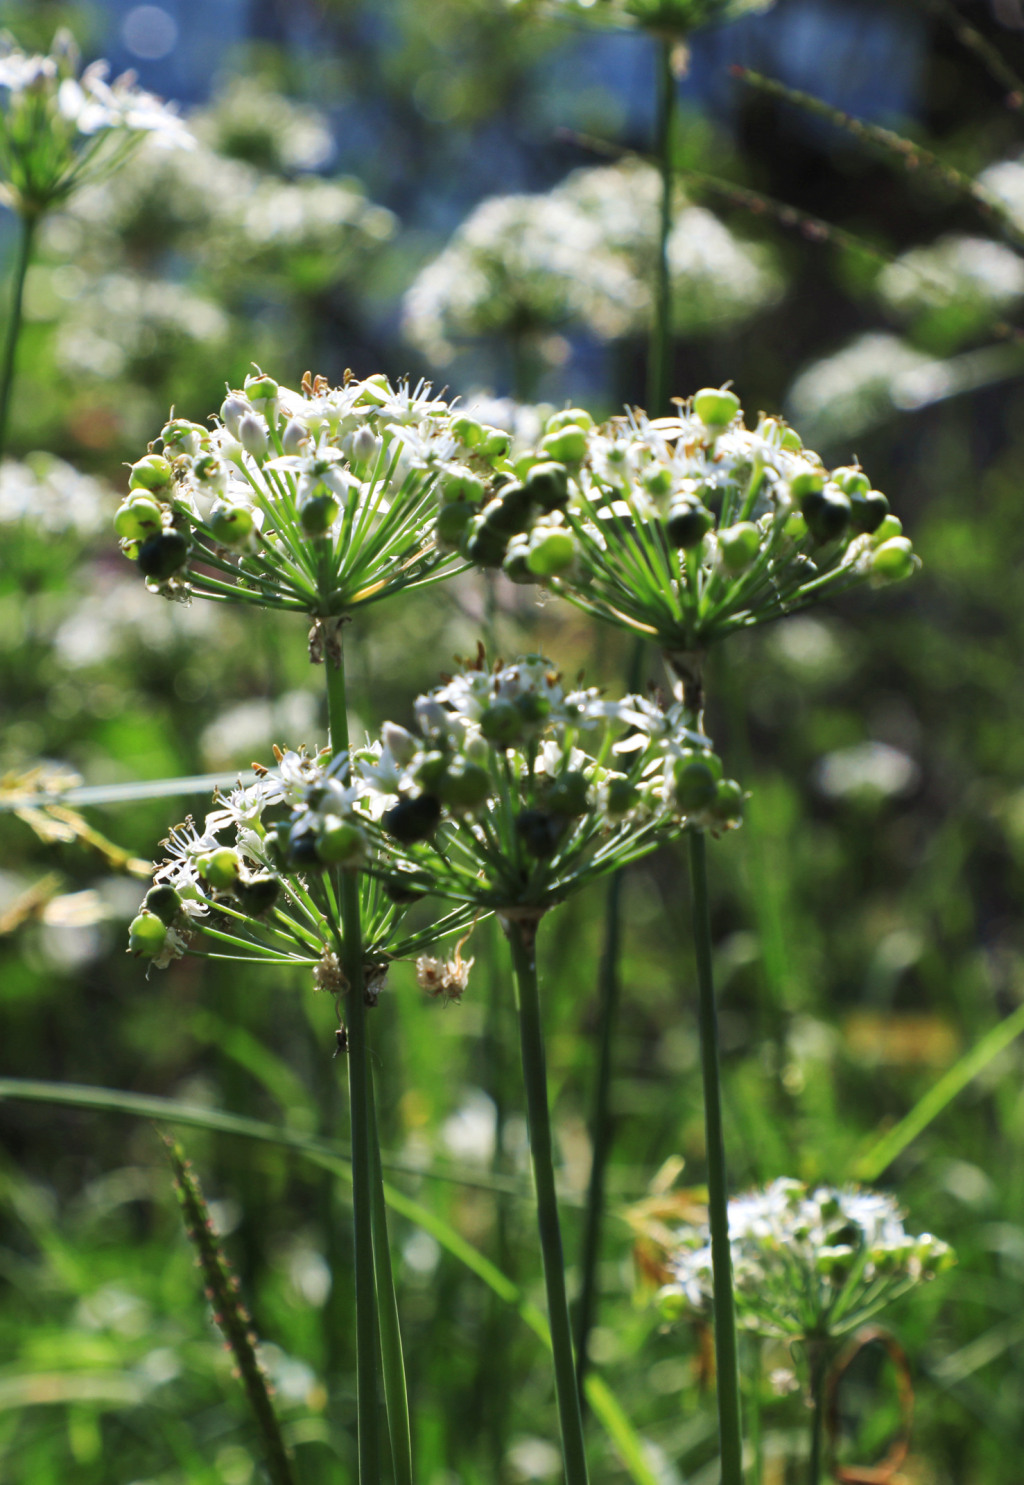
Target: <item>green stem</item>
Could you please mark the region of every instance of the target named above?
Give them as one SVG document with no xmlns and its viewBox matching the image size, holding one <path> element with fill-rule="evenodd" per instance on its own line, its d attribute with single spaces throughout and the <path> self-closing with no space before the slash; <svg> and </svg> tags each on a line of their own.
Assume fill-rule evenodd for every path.
<svg viewBox="0 0 1024 1485">
<path fill-rule="evenodd" d="M 370 1113 L 371 1156 L 373 1172 L 373 1210 L 372 1215 L 373 1243 L 384 1389 L 391 1445 L 394 1485 L 413 1485 L 412 1449 L 407 1387 L 397 1299 L 392 1269 L 377 1123 L 371 1072 L 368 1082 Z"/>
<path fill-rule="evenodd" d="M 346 1006 L 353 1186 L 354 1256 L 356 1312 L 358 1485 L 381 1485 L 377 1424 L 377 1316 L 372 1223 L 373 1200 L 372 1113 L 364 989 L 361 912 L 358 873 L 347 871 L 338 873 L 342 936 L 341 952 L 342 968 L 347 985 Z M 330 738 L 335 757 L 349 748 L 344 660 L 339 632 L 336 658 L 329 653 L 325 660 Z"/>
<path fill-rule="evenodd" d="M 552 1138 L 535 953 L 536 921 L 506 919 L 506 929 L 517 984 L 523 1070 L 532 1161 L 536 1191 L 538 1225 L 546 1287 L 566 1485 L 587 1485 L 588 1477 L 565 1282 L 564 1263 L 555 1182 Z"/>
<path fill-rule="evenodd" d="M 624 872 L 618 869 L 610 878 L 605 909 L 605 940 L 600 969 L 600 1029 L 599 1058 L 590 1131 L 592 1154 L 580 1261 L 581 1285 L 577 1311 L 576 1340 L 578 1383 L 581 1407 L 584 1407 L 584 1384 L 588 1361 L 589 1338 L 594 1324 L 599 1296 L 597 1274 L 605 1196 L 605 1178 L 612 1142 L 612 1126 L 610 1110 L 614 1032 L 620 995 L 619 961 L 621 934 L 621 903 Z"/>
<path fill-rule="evenodd" d="M 9 407 L 14 379 L 16 353 L 21 328 L 25 279 L 30 261 L 38 219 L 36 215 L 21 215 L 20 220 L 20 232 L 9 316 L 0 369 L 0 462 L 6 454 Z"/>
<path fill-rule="evenodd" d="M 673 131 L 677 94 L 672 64 L 673 43 L 660 40 L 657 58 L 657 91 L 656 150 L 661 180 L 661 191 L 658 250 L 654 290 L 654 310 L 649 351 L 647 401 L 650 416 L 663 416 L 669 411 L 672 335 L 671 329 L 672 309 L 671 282 L 668 254 L 668 241 L 671 228 L 673 201 Z"/>
<path fill-rule="evenodd" d="M 812 1414 L 807 1480 L 809 1485 L 819 1485 L 821 1474 L 822 1450 L 824 1423 L 824 1384 L 827 1367 L 827 1356 L 824 1344 L 812 1340 L 807 1343 L 810 1374 L 810 1391 Z"/>
<path fill-rule="evenodd" d="M 699 1021 L 704 1099 L 714 1306 L 714 1321 L 722 1485 L 742 1485 L 742 1436 L 735 1313 L 728 1222 L 728 1197 L 722 1117 L 717 1017 L 714 992 L 705 841 L 703 831 L 693 830 L 689 835 L 689 846 L 694 935 L 699 987 Z"/>
</svg>

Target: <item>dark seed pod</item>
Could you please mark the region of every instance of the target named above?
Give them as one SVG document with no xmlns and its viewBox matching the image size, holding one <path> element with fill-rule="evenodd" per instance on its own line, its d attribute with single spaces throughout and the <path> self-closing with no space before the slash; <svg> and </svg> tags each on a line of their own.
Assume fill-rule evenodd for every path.
<svg viewBox="0 0 1024 1485">
<path fill-rule="evenodd" d="M 584 814 L 587 809 L 588 782 L 583 773 L 577 770 L 571 770 L 554 780 L 544 796 L 544 803 L 548 811 L 557 816 L 568 818 L 576 817 Z"/>
<path fill-rule="evenodd" d="M 484 710 L 479 720 L 480 731 L 484 738 L 498 747 L 505 748 L 513 746 L 520 740 L 523 730 L 523 716 L 515 703 L 503 700 L 497 700 Z"/>
<path fill-rule="evenodd" d="M 402 799 L 382 816 L 382 823 L 385 830 L 403 844 L 411 844 L 429 837 L 440 823 L 442 811 L 441 803 L 436 796 L 425 793 L 414 798 Z"/>
<path fill-rule="evenodd" d="M 666 533 L 671 544 L 680 549 L 691 549 L 697 547 L 713 523 L 712 514 L 701 505 L 691 501 L 678 501 L 669 507 L 666 523 Z"/>
<path fill-rule="evenodd" d="M 181 907 L 181 899 L 177 890 L 167 884 L 159 884 L 151 888 L 145 898 L 145 908 L 159 918 L 166 926 L 170 926 L 178 915 Z"/>
<path fill-rule="evenodd" d="M 457 501 L 443 505 L 438 514 L 435 529 L 437 540 L 442 544 L 448 546 L 458 546 L 470 522 L 476 513 L 475 507 L 465 501 Z"/>
<path fill-rule="evenodd" d="M 544 811 L 536 809 L 526 809 L 520 813 L 516 820 L 517 833 L 528 851 L 539 859 L 546 859 L 554 854 L 565 828 L 565 820 L 551 815 Z"/>
<path fill-rule="evenodd" d="M 482 516 L 477 515 L 468 527 L 462 545 L 462 549 L 470 560 L 480 566 L 489 567 L 500 567 L 503 563 L 507 546 L 507 538 L 483 522 Z"/>
<path fill-rule="evenodd" d="M 320 864 L 315 835 L 308 829 L 293 829 L 289 832 L 288 843 L 288 864 L 292 867 L 316 866 Z"/>
<path fill-rule="evenodd" d="M 533 466 L 524 477 L 523 484 L 530 498 L 546 512 L 562 509 L 568 504 L 569 493 L 567 469 L 564 465 L 553 461 L 546 461 Z"/>
<path fill-rule="evenodd" d="M 300 523 L 306 535 L 316 538 L 326 534 L 337 515 L 339 503 L 331 493 L 313 495 L 304 502 L 299 513 Z"/>
<path fill-rule="evenodd" d="M 806 494 L 800 499 L 800 507 L 809 531 L 816 541 L 824 543 L 841 537 L 851 518 L 851 501 L 836 487 Z"/>
<path fill-rule="evenodd" d="M 889 501 L 881 491 L 869 489 L 865 492 L 850 495 L 851 514 L 850 523 L 854 531 L 860 533 L 875 534 L 890 510 Z"/>
<path fill-rule="evenodd" d="M 537 692 L 531 691 L 526 691 L 517 697 L 513 704 L 522 720 L 528 725 L 533 726 L 543 722 L 551 712 L 551 704 L 547 697 Z"/>
<path fill-rule="evenodd" d="M 503 571 L 510 581 L 523 585 L 539 583 L 540 579 L 538 575 L 531 570 L 528 561 L 529 546 L 525 543 L 517 545 L 510 544 L 502 565 Z"/>
<path fill-rule="evenodd" d="M 260 874 L 238 882 L 234 890 L 243 912 L 252 917 L 256 917 L 268 911 L 275 905 L 280 893 L 280 885 L 274 877 L 267 874 Z"/>
<path fill-rule="evenodd" d="M 675 807 L 683 814 L 690 815 L 706 808 L 715 800 L 717 789 L 717 780 L 712 770 L 707 764 L 699 762 L 689 762 L 676 772 L 673 791 Z"/>
<path fill-rule="evenodd" d="M 162 531 L 147 538 L 139 547 L 138 558 L 139 567 L 146 577 L 162 582 L 173 576 L 187 561 L 191 543 L 178 531 Z"/>
<path fill-rule="evenodd" d="M 532 498 L 522 484 L 510 483 L 502 488 L 499 494 L 484 507 L 481 513 L 482 523 L 489 529 L 506 537 L 518 534 L 528 529 L 531 514 Z"/>
</svg>

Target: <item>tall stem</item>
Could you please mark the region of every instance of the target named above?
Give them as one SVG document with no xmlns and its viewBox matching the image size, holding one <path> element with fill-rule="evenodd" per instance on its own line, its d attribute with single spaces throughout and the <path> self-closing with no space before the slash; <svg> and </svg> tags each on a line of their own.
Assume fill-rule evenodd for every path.
<svg viewBox="0 0 1024 1485">
<path fill-rule="evenodd" d="M 673 43 L 664 40 L 657 42 L 657 92 L 656 147 L 661 183 L 658 249 L 654 290 L 654 312 L 651 330 L 648 365 L 647 407 L 651 416 L 662 416 L 668 412 L 671 380 L 672 316 L 671 278 L 668 257 L 668 241 L 671 228 L 673 201 L 673 135 L 677 90 L 672 64 Z"/>
<path fill-rule="evenodd" d="M 556 1394 L 561 1430 L 566 1485 L 587 1485 L 588 1477 L 565 1282 L 563 1251 L 556 1195 L 551 1128 L 535 954 L 536 923 L 509 919 L 506 927 L 517 984 L 522 1059 L 531 1152 L 536 1192 L 538 1225 L 543 1262 L 553 1353 Z"/>
<path fill-rule="evenodd" d="M 20 225 L 18 251 L 12 288 L 11 303 L 0 368 L 0 462 L 6 454 L 9 408 L 14 379 L 16 353 L 21 328 L 25 279 L 30 261 L 38 219 L 36 215 L 23 215 L 19 217 Z"/>
<path fill-rule="evenodd" d="M 605 1196 L 605 1178 L 612 1142 L 610 1102 L 614 1035 L 620 992 L 621 899 L 624 874 L 620 868 L 610 879 L 605 908 L 605 939 L 599 978 L 600 1010 L 599 1057 L 590 1130 L 592 1157 L 587 1196 L 581 1259 L 581 1286 L 577 1312 L 576 1341 L 578 1384 L 581 1409 L 585 1409 L 584 1386 L 590 1334 L 594 1324 L 599 1293 L 597 1274 Z"/>
<path fill-rule="evenodd" d="M 819 1485 L 821 1472 L 824 1414 L 824 1384 L 827 1366 L 827 1355 L 824 1343 L 811 1339 L 807 1346 L 810 1375 L 810 1394 L 812 1417 L 807 1480 L 809 1485 Z"/>
<path fill-rule="evenodd" d="M 356 1318 L 358 1485 L 380 1485 L 380 1467 L 377 1422 L 377 1318 L 372 1225 L 373 1175 L 371 1132 L 372 1111 L 364 991 L 362 932 L 358 874 L 344 870 L 338 874 L 342 925 L 341 965 L 347 985 L 346 1006 L 353 1186 L 354 1251 Z M 335 757 L 349 749 L 344 659 L 340 633 L 336 651 L 325 660 L 330 738 Z"/>
<path fill-rule="evenodd" d="M 717 1016 L 714 991 L 705 840 L 702 830 L 689 833 L 689 848 L 694 935 L 699 987 L 699 1022 L 704 1099 L 714 1306 L 714 1321 L 722 1485 L 742 1485 L 742 1435 L 736 1329 L 728 1219 L 728 1194 L 722 1117 Z"/>
<path fill-rule="evenodd" d="M 371 1073 L 369 1080 L 371 1158 L 373 1170 L 373 1240 L 383 1377 L 395 1485 L 413 1485 L 412 1450 L 407 1388 L 397 1300 L 394 1284 L 388 1233 L 386 1204 L 384 1196 L 378 1130 Z"/>
</svg>

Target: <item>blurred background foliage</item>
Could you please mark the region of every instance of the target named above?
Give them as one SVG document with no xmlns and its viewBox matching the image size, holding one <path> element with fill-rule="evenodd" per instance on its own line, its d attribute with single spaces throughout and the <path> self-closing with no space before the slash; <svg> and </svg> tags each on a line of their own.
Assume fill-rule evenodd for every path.
<svg viewBox="0 0 1024 1485">
<path fill-rule="evenodd" d="M 1015 323 L 1024 294 L 1024 132 L 1012 70 L 1024 71 L 1024 11 L 1016 0 L 780 0 L 773 11 L 693 37 L 673 151 L 679 180 L 671 259 L 677 294 L 672 384 L 680 394 L 731 378 L 750 411 L 784 409 L 831 463 L 857 455 L 904 520 L 926 565 L 914 583 L 736 640 L 710 667 L 711 735 L 752 794 L 747 825 L 711 852 L 732 1181 L 841 1179 L 967 1049 L 1020 1004 L 1024 987 L 1024 586 L 1024 355 Z M 44 49 L 58 24 L 187 110 L 201 146 L 192 156 L 142 153 L 50 221 L 30 277 L 9 463 L 0 473 L 0 790 L 31 790 L 60 769 L 99 785 L 245 767 L 278 743 L 317 742 L 326 725 L 299 621 L 162 604 L 117 554 L 109 523 L 125 474 L 172 407 L 201 422 L 255 361 L 293 386 L 305 371 L 427 375 L 512 423 L 514 395 L 608 413 L 643 399 L 653 208 L 654 40 L 492 0 L 25 3 L 0 3 L 0 22 Z M 14 1485 L 245 1485 L 262 1477 L 245 1407 L 202 1300 L 159 1143 L 146 1120 L 7 1100 L 0 1111 L 0 1477 Z M 345 1140 L 332 1005 L 303 983 L 190 959 L 148 978 L 123 947 L 142 889 L 132 867 L 201 796 L 84 808 L 80 816 L 0 813 L 0 1074 L 151 1093 Z M 919 1393 L 906 1481 L 1016 1485 L 1024 1439 L 1024 1058 L 1012 1043 L 880 1174 L 923 1228 L 956 1244 L 959 1269 L 893 1314 Z M 595 1358 L 666 1482 L 715 1480 L 706 1336 L 661 1327 L 636 1286 L 624 1203 L 642 1198 L 667 1158 L 682 1157 L 681 1188 L 704 1178 L 692 960 L 678 861 L 664 857 L 633 870 L 625 884 L 623 994 L 615 1047 L 615 1140 Z M 466 1001 L 442 1010 L 400 966 L 373 1019 L 384 1143 L 407 1173 L 393 1176 L 536 1296 L 540 1280 L 527 1202 L 486 1188 L 527 1168 L 510 999 L 492 924 L 478 927 Z M 346 1188 L 288 1152 L 203 1130 L 184 1131 L 260 1332 L 301 1480 L 347 1478 L 354 1406 Z M 420 1479 L 430 1485 L 558 1478 L 549 1378 L 534 1335 L 425 1231 L 395 1222 Z M 359 726 L 408 720 L 411 698 L 486 627 L 505 656 L 532 648 L 619 689 L 628 647 L 564 607 L 469 577 L 360 620 L 351 637 Z M 572 1264 L 587 1173 L 603 899 L 598 893 L 551 920 L 544 994 Z M 993 197 L 990 207 L 829 121 L 734 78 L 733 64 L 752 67 L 936 152 Z M 803 1406 L 767 1380 L 786 1359 L 766 1352 L 748 1407 L 761 1413 L 763 1485 L 798 1479 Z M 626 1478 L 595 1430 L 595 1479 Z M 885 1378 L 857 1421 L 862 1438 L 886 1403 Z M 479 1184 L 407 1172 L 416 1167 L 472 1172 Z M 957 33 L 969 21 L 992 54 Z"/>
</svg>

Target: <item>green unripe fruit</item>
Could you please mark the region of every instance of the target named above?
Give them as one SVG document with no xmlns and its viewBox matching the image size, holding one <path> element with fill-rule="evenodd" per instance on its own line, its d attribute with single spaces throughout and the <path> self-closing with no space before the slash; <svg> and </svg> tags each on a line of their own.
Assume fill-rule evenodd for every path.
<svg viewBox="0 0 1024 1485">
<path fill-rule="evenodd" d="M 293 828 L 289 831 L 287 855 L 289 867 L 314 867 L 321 864 L 314 832 L 307 828 Z"/>
<path fill-rule="evenodd" d="M 790 483 L 790 491 L 797 503 L 802 505 L 803 499 L 808 496 L 819 493 L 824 489 L 825 477 L 821 471 L 813 470 L 804 470 L 792 476 Z"/>
<path fill-rule="evenodd" d="M 830 476 L 832 480 L 852 501 L 855 496 L 865 495 L 870 488 L 870 480 L 861 468 L 853 466 L 844 466 L 835 469 Z"/>
<path fill-rule="evenodd" d="M 443 505 L 439 511 L 435 527 L 436 540 L 441 544 L 450 547 L 458 547 L 475 512 L 473 505 L 463 501 L 458 501 Z"/>
<path fill-rule="evenodd" d="M 139 542 L 144 541 L 148 536 L 160 532 L 162 523 L 162 515 L 160 507 L 154 502 L 144 498 L 125 501 L 117 510 L 114 517 L 115 533 L 124 540 Z"/>
<path fill-rule="evenodd" d="M 477 506 L 483 499 L 485 490 L 484 480 L 467 470 L 456 473 L 445 473 L 439 482 L 440 489 L 445 503 L 454 502 L 469 502 Z"/>
<path fill-rule="evenodd" d="M 878 578 L 888 582 L 895 582 L 910 576 L 916 565 L 911 542 L 906 537 L 895 537 L 885 542 L 876 549 L 871 560 L 872 573 Z"/>
<path fill-rule="evenodd" d="M 187 561 L 191 543 L 179 532 L 171 530 L 160 532 L 149 537 L 141 544 L 138 554 L 139 567 L 146 577 L 162 582 L 172 577 Z"/>
<path fill-rule="evenodd" d="M 479 725 L 482 736 L 498 748 L 506 748 L 514 746 L 523 736 L 524 720 L 517 706 L 510 701 L 498 700 L 491 704 L 482 714 Z"/>
<path fill-rule="evenodd" d="M 674 805 L 681 814 L 690 815 L 705 810 L 715 799 L 718 781 L 707 763 L 692 761 L 675 770 L 673 790 Z"/>
<path fill-rule="evenodd" d="M 208 431 L 201 426 L 193 423 L 186 419 L 173 419 L 165 425 L 161 435 L 166 449 L 176 452 L 188 451 L 189 447 L 194 447 L 192 440 L 197 437 L 201 442 L 209 439 Z"/>
<path fill-rule="evenodd" d="M 383 814 L 382 821 L 384 829 L 402 844 L 410 844 L 426 839 L 435 831 L 441 819 L 442 811 L 440 800 L 436 796 L 424 793 L 414 798 L 403 799 Z"/>
<path fill-rule="evenodd" d="M 198 859 L 197 866 L 203 879 L 215 890 L 230 891 L 235 887 L 241 872 L 241 859 L 237 851 L 228 847 L 222 847 Z"/>
<path fill-rule="evenodd" d="M 716 780 L 721 780 L 723 773 L 721 759 L 714 753 L 706 750 L 684 749 L 676 761 L 675 767 L 677 772 L 690 763 L 698 763 L 708 768 Z"/>
<path fill-rule="evenodd" d="M 176 889 L 167 884 L 158 884 L 150 889 L 144 900 L 144 908 L 157 916 L 165 926 L 170 926 L 178 915 L 181 908 L 181 898 Z"/>
<path fill-rule="evenodd" d="M 753 522 L 741 522 L 718 532 L 718 550 L 723 565 L 730 573 L 738 573 L 747 568 L 757 555 L 760 548 L 761 533 Z"/>
<path fill-rule="evenodd" d="M 540 442 L 540 448 L 549 460 L 566 465 L 580 464 L 587 453 L 587 437 L 584 428 L 575 424 L 568 424 L 544 436 Z"/>
<path fill-rule="evenodd" d="M 575 542 L 572 532 L 564 529 L 547 529 L 539 527 L 534 529 L 527 557 L 527 564 L 530 570 L 541 578 L 554 577 L 568 570 L 574 562 L 576 553 Z"/>
<path fill-rule="evenodd" d="M 902 523 L 896 515 L 888 514 L 874 531 L 875 544 L 879 545 L 891 539 L 902 535 Z"/>
<path fill-rule="evenodd" d="M 439 784 L 438 793 L 443 803 L 456 812 L 478 810 L 486 801 L 491 791 L 490 777 L 486 769 L 472 762 L 457 762 L 451 767 Z"/>
<path fill-rule="evenodd" d="M 693 409 L 697 416 L 707 427 L 716 429 L 727 427 L 734 419 L 740 411 L 740 400 L 736 394 L 726 388 L 717 389 L 705 388 L 697 392 L 693 399 Z"/>
<path fill-rule="evenodd" d="M 846 529 L 851 517 L 851 503 L 848 497 L 833 485 L 818 492 L 810 492 L 801 499 L 801 510 L 810 532 L 817 542 L 823 543 L 840 538 Z"/>
<path fill-rule="evenodd" d="M 713 517 L 705 507 L 690 500 L 682 500 L 672 504 L 669 508 L 666 520 L 666 533 L 671 544 L 677 548 L 690 550 L 697 547 L 713 524 Z"/>
<path fill-rule="evenodd" d="M 507 538 L 484 523 L 478 514 L 467 528 L 461 548 L 470 560 L 480 566 L 487 567 L 500 567 L 503 563 L 507 546 Z"/>
<path fill-rule="evenodd" d="M 586 813 L 587 803 L 588 781 L 582 772 L 572 770 L 556 778 L 544 796 L 545 807 L 551 814 L 567 818 L 577 817 Z"/>
<path fill-rule="evenodd" d="M 713 811 L 716 818 L 724 823 L 730 823 L 742 819 L 744 804 L 744 792 L 737 781 L 729 779 L 721 779 L 717 784 L 713 806 Z"/>
<path fill-rule="evenodd" d="M 172 481 L 172 469 L 167 459 L 159 455 L 149 454 L 138 461 L 132 466 L 129 479 L 129 489 L 141 488 L 154 492 L 168 488 Z"/>
<path fill-rule="evenodd" d="M 520 717 L 527 726 L 534 727 L 546 720 L 550 713 L 551 707 L 550 699 L 536 691 L 525 691 L 515 699 L 514 705 Z"/>
<path fill-rule="evenodd" d="M 357 825 L 333 815 L 327 815 L 316 832 L 317 855 L 323 864 L 337 866 L 354 866 L 360 864 L 364 856 L 366 843 L 363 832 Z"/>
<path fill-rule="evenodd" d="M 251 917 L 257 917 L 270 910 L 275 904 L 280 894 L 280 885 L 276 878 L 267 874 L 259 874 L 236 884 L 235 894 L 244 913 Z"/>
<path fill-rule="evenodd" d="M 662 465 L 654 465 L 643 472 L 642 479 L 642 484 L 649 493 L 656 496 L 662 496 L 668 494 L 672 487 L 673 481 L 672 472 L 666 467 Z"/>
<path fill-rule="evenodd" d="M 485 459 L 492 460 L 504 457 L 510 449 L 512 440 L 510 434 L 500 429 L 485 427 L 479 446 L 479 452 Z"/>
<path fill-rule="evenodd" d="M 279 390 L 279 385 L 270 377 L 263 374 L 251 374 L 246 377 L 243 385 L 245 393 L 254 404 L 263 401 L 270 400 L 277 397 Z"/>
<path fill-rule="evenodd" d="M 251 511 L 243 506 L 218 506 L 211 512 L 208 523 L 216 541 L 222 545 L 230 547 L 240 545 L 245 542 L 253 530 L 254 522 Z"/>
<path fill-rule="evenodd" d="M 614 817 L 624 815 L 634 808 L 639 799 L 639 789 L 627 779 L 619 776 L 608 780 L 606 786 L 606 806 L 608 814 Z"/>
<path fill-rule="evenodd" d="M 167 925 L 154 913 L 144 910 L 129 924 L 129 952 L 139 956 L 153 958 L 159 955 L 163 949 L 167 938 Z"/>
<path fill-rule="evenodd" d="M 791 427 L 787 426 L 784 431 L 782 439 L 782 448 L 787 451 L 792 452 L 800 452 L 803 448 L 803 442 L 798 432 Z"/>
<path fill-rule="evenodd" d="M 851 513 L 851 525 L 856 532 L 873 534 L 878 531 L 889 512 L 889 503 L 887 497 L 880 491 L 870 489 L 865 492 L 850 495 Z"/>
<path fill-rule="evenodd" d="M 442 751 L 431 751 L 424 756 L 415 769 L 414 776 L 419 787 L 425 792 L 440 794 L 442 782 L 445 778 L 448 771 L 449 764 L 447 756 Z"/>
<path fill-rule="evenodd" d="M 477 448 L 481 443 L 484 436 L 484 428 L 480 422 L 468 416 L 460 416 L 453 419 L 450 425 L 452 435 L 468 448 Z"/>
<path fill-rule="evenodd" d="M 540 810 L 528 809 L 521 812 L 516 820 L 516 831 L 527 850 L 538 859 L 546 859 L 554 854 L 565 828 L 565 821 Z"/>
<path fill-rule="evenodd" d="M 305 534 L 313 538 L 319 538 L 326 534 L 338 514 L 338 502 L 332 494 L 325 493 L 310 496 L 303 504 L 299 513 L 300 523 Z"/>
<path fill-rule="evenodd" d="M 218 483 L 222 472 L 222 467 L 219 458 L 214 453 L 200 453 L 192 462 L 192 470 L 195 477 L 201 484 Z"/>
<path fill-rule="evenodd" d="M 807 522 L 801 512 L 793 511 L 787 516 L 785 524 L 785 534 L 788 539 L 797 543 L 802 542 L 808 534 Z"/>
<path fill-rule="evenodd" d="M 594 419 L 584 408 L 568 408 L 553 414 L 547 421 L 545 428 L 545 433 L 551 433 L 559 431 L 569 426 L 574 426 L 587 430 L 594 427 Z"/>
<path fill-rule="evenodd" d="M 519 544 L 510 544 L 502 565 L 504 573 L 512 582 L 523 585 L 539 583 L 540 579 L 530 568 L 528 564 L 528 544 L 524 541 Z"/>
<path fill-rule="evenodd" d="M 523 485 L 530 498 L 546 512 L 562 509 L 567 505 L 569 496 L 568 475 L 565 465 L 552 461 L 546 461 L 534 465 L 523 479 Z"/>
<path fill-rule="evenodd" d="M 521 484 L 509 483 L 501 489 L 500 494 L 487 503 L 480 514 L 482 523 L 492 530 L 506 537 L 522 533 L 528 529 L 532 504 L 531 496 Z"/>
</svg>

